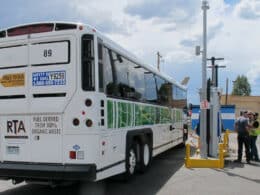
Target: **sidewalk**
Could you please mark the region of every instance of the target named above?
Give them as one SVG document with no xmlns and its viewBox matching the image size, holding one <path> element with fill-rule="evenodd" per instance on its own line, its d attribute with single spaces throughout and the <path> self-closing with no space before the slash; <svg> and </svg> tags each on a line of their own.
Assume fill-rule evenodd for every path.
<svg viewBox="0 0 260 195">
<path fill-rule="evenodd" d="M 221 194 L 226 195 L 258 195 L 260 192 L 260 163 L 252 161 L 252 164 L 246 164 L 245 157 L 241 163 L 236 163 L 232 162 L 237 158 L 237 134 L 231 133 L 229 137 L 230 156 L 225 159 L 225 165 L 224 169 L 194 168 L 189 169 L 184 166 L 180 169 L 173 175 L 159 192 L 158 195 L 169 195 L 173 194 L 182 195 L 217 195 Z M 258 138 L 257 143 L 258 149 L 259 153 L 260 142 L 260 138 Z M 243 157 L 246 155 L 243 153 Z"/>
</svg>

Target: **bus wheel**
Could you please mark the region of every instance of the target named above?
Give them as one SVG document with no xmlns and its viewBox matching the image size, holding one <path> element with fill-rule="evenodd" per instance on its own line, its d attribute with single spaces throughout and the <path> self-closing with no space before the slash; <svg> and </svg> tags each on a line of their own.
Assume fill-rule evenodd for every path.
<svg viewBox="0 0 260 195">
<path fill-rule="evenodd" d="M 186 142 L 188 138 L 188 126 L 189 125 L 185 124 L 183 126 L 183 144 L 185 145 Z"/>
<path fill-rule="evenodd" d="M 144 173 L 150 165 L 151 163 L 152 155 L 152 151 L 151 147 L 148 142 L 147 140 L 145 141 L 143 141 L 145 142 L 141 144 L 140 155 L 140 166 L 139 171 L 142 173 Z"/>
<path fill-rule="evenodd" d="M 129 148 L 126 155 L 126 177 L 128 178 L 134 175 L 135 171 L 136 171 L 137 163 L 136 146 L 138 145 L 135 143 L 133 143 Z"/>
</svg>

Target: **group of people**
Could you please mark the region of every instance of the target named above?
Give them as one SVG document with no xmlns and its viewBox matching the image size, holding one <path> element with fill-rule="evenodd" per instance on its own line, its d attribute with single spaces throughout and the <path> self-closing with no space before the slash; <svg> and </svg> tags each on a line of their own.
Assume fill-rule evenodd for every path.
<svg viewBox="0 0 260 195">
<path fill-rule="evenodd" d="M 256 143 L 257 137 L 259 133 L 259 124 L 258 113 L 256 113 L 249 111 L 244 111 L 240 113 L 240 117 L 236 120 L 235 125 L 235 129 L 238 135 L 238 156 L 237 160 L 234 161 L 240 163 L 241 163 L 242 159 L 243 145 L 245 145 L 246 159 L 247 163 L 250 165 L 251 161 L 255 161 L 260 162 L 257 148 Z"/>
</svg>

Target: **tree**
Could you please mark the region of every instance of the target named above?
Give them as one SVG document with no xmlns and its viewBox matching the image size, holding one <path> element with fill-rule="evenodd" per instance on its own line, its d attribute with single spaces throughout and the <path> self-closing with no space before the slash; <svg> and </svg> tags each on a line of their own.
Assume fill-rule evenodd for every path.
<svg viewBox="0 0 260 195">
<path fill-rule="evenodd" d="M 234 83 L 233 86 L 232 95 L 243 96 L 250 96 L 251 92 L 251 87 L 246 76 L 242 75 L 241 76 L 239 75 L 233 83 Z"/>
</svg>

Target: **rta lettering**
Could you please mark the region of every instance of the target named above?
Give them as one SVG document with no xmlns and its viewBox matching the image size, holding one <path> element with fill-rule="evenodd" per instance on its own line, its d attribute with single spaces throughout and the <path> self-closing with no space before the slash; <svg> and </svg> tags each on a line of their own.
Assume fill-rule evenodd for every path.
<svg viewBox="0 0 260 195">
<path fill-rule="evenodd" d="M 15 120 L 11 120 L 13 121 L 7 121 L 7 133 L 12 133 L 16 134 L 22 131 L 25 133 L 26 133 L 25 127 L 23 121 Z"/>
</svg>

